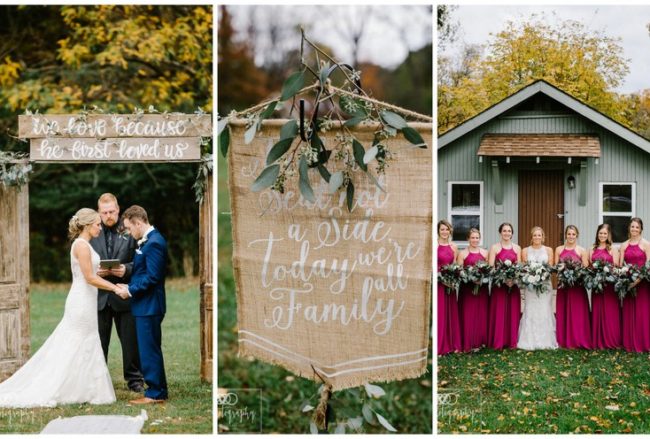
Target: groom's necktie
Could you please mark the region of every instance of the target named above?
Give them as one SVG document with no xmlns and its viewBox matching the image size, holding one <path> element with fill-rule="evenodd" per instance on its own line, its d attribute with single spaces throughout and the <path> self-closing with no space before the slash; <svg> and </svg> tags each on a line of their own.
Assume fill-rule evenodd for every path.
<svg viewBox="0 0 650 439">
<path fill-rule="evenodd" d="M 108 257 L 112 259 L 113 253 L 113 233 L 111 230 L 107 230 L 107 249 Z"/>
</svg>

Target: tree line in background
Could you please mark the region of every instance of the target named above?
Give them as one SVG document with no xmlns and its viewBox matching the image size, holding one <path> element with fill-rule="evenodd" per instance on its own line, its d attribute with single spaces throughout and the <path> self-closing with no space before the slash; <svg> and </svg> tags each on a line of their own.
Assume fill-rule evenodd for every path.
<svg viewBox="0 0 650 439">
<path fill-rule="evenodd" d="M 433 99 L 432 88 L 432 46 L 429 44 L 417 49 L 410 49 L 406 33 L 415 29 L 409 27 L 416 19 L 431 20 L 432 8 L 427 6 L 406 6 L 400 20 L 383 12 L 381 7 L 364 6 L 362 11 L 358 9 L 353 17 L 345 16 L 344 12 L 330 7 L 320 12 L 317 6 L 308 8 L 312 15 L 284 16 L 281 10 L 276 18 L 268 8 L 263 11 L 265 15 L 255 16 L 255 10 L 251 7 L 248 25 L 245 29 L 239 29 L 233 22 L 233 15 L 228 6 L 220 6 L 218 21 L 218 95 L 220 116 L 227 116 L 232 109 L 239 111 L 278 95 L 285 79 L 300 67 L 300 26 L 325 51 L 341 62 L 350 64 L 361 73 L 362 88 L 374 98 L 428 115 L 432 112 Z M 370 19 L 380 22 L 396 34 L 408 49 L 408 55 L 403 62 L 394 68 L 385 68 L 377 64 L 359 61 L 359 47 L 368 32 Z M 316 21 L 332 20 L 330 31 L 339 33 L 350 50 L 351 59 L 341 58 L 335 49 L 320 42 L 316 33 L 309 33 Z M 306 49 L 305 57 L 314 56 Z M 333 82 L 337 80 L 335 71 Z"/>
<path fill-rule="evenodd" d="M 100 6 L 0 6 L 0 150 L 28 152 L 28 144 L 15 139 L 18 115 L 28 111 L 44 113 L 77 113 L 84 111 L 131 113 L 137 108 L 173 112 L 194 113 L 199 109 L 212 113 L 212 8 L 208 6 L 156 6 L 104 5 Z M 170 276 L 193 275 L 198 272 L 198 208 L 192 188 L 197 170 L 197 164 L 133 164 L 36 164 L 30 178 L 30 258 L 32 280 L 69 281 L 67 222 L 79 207 L 96 207 L 96 200 L 102 192 L 113 192 L 117 197 L 123 210 L 131 204 L 141 204 L 149 213 L 151 220 L 169 240 Z"/>
<path fill-rule="evenodd" d="M 650 139 L 650 88 L 629 94 L 620 94 L 612 91 L 621 84 L 629 70 L 628 61 L 623 56 L 623 49 L 618 39 L 609 37 L 603 32 L 590 30 L 584 25 L 576 21 L 566 20 L 554 25 L 548 23 L 544 16 L 533 16 L 520 23 L 508 22 L 503 30 L 494 35 L 485 47 L 477 45 L 466 45 L 458 57 L 438 55 L 438 133 L 442 134 L 536 80 L 543 79 L 646 138 Z M 453 6 L 442 5 L 437 7 L 438 48 L 443 49 L 455 39 L 462 24 L 453 20 Z"/>
</svg>

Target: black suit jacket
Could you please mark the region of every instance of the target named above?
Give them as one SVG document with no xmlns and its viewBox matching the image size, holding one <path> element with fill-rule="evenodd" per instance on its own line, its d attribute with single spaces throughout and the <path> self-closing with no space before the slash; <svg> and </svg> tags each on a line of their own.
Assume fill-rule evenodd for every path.
<svg viewBox="0 0 650 439">
<path fill-rule="evenodd" d="M 118 234 L 114 244 L 113 253 L 109 256 L 106 245 L 106 240 L 104 234 L 104 226 L 102 226 L 102 230 L 97 238 L 92 239 L 90 243 L 93 248 L 99 255 L 103 259 L 119 259 L 121 263 L 125 265 L 126 269 L 124 278 L 118 278 L 114 276 L 110 276 L 105 279 L 113 283 L 123 283 L 128 284 L 131 276 L 133 264 L 133 258 L 137 244 L 135 240 L 130 236 Z M 108 302 L 115 311 L 122 312 L 130 311 L 131 307 L 131 299 L 123 300 L 115 294 L 110 291 L 98 289 L 98 310 L 104 309 Z"/>
</svg>

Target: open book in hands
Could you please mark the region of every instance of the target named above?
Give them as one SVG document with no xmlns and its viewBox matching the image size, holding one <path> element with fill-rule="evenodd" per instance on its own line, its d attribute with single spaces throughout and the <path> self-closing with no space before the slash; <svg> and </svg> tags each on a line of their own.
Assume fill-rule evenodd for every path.
<svg viewBox="0 0 650 439">
<path fill-rule="evenodd" d="M 108 259 L 104 260 L 100 260 L 100 263 L 99 268 L 104 269 L 108 269 L 119 268 L 121 264 L 120 260 L 118 259 Z"/>
</svg>

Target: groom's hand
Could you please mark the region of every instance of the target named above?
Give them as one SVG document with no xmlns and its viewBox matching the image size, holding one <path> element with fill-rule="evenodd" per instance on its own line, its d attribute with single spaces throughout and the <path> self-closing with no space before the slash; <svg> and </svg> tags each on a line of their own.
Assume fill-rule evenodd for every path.
<svg viewBox="0 0 650 439">
<path fill-rule="evenodd" d="M 120 290 L 120 294 L 119 292 L 118 294 L 121 298 L 125 300 L 130 298 L 131 297 L 128 291 L 128 286 L 129 285 L 125 284 L 118 283 L 117 286 Z"/>
<path fill-rule="evenodd" d="M 97 272 L 97 276 L 98 275 L 101 277 L 105 277 L 109 275 L 110 275 L 110 269 L 99 268 Z"/>
<path fill-rule="evenodd" d="M 124 264 L 121 264 L 118 268 L 114 268 L 110 269 L 110 274 L 119 278 L 123 278 L 126 272 L 126 268 Z"/>
</svg>

